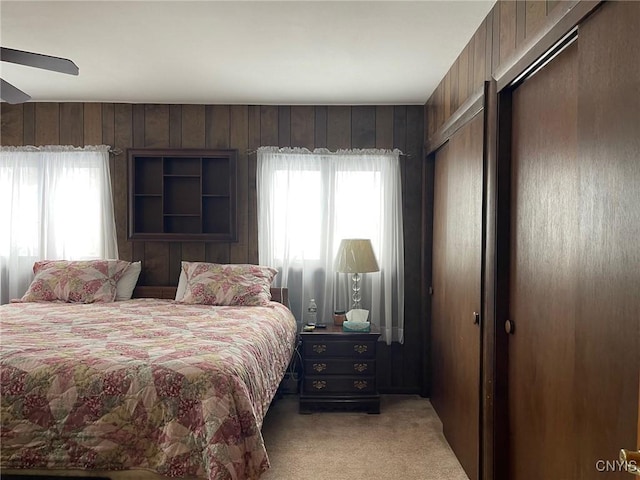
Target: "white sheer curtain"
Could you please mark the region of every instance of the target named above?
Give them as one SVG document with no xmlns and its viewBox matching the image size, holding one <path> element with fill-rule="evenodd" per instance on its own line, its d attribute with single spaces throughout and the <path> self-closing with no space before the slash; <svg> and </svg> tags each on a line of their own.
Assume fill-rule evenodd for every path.
<svg viewBox="0 0 640 480">
<path fill-rule="evenodd" d="M 43 259 L 64 259 L 71 260 L 105 258 L 117 258 L 118 254 L 109 167 L 109 147 L 103 145 L 83 147 L 51 146 L 43 147 L 0 147 L 0 256 L 0 303 L 7 303 L 10 299 L 22 297 L 33 277 L 32 268 L 35 261 Z"/>
<path fill-rule="evenodd" d="M 393 341 L 403 342 L 404 304 L 404 255 L 402 217 L 402 201 L 399 150 L 342 150 L 334 153 L 324 149 L 309 150 L 298 148 L 261 147 L 258 151 L 258 170 L 257 175 L 259 263 L 277 268 L 279 272 L 274 281 L 275 286 L 287 286 L 292 310 L 299 322 L 305 322 L 304 313 L 310 298 L 315 298 L 318 308 L 318 317 L 330 323 L 334 309 L 349 309 L 350 275 L 334 272 L 334 261 L 342 238 L 371 238 L 381 272 L 362 274 L 362 308 L 369 310 L 372 324 L 380 326 L 383 340 L 389 344 Z"/>
</svg>

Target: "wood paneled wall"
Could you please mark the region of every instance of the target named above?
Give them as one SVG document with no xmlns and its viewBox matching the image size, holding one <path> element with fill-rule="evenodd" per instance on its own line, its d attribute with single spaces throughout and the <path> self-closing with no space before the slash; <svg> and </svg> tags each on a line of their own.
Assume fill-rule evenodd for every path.
<svg viewBox="0 0 640 480">
<path fill-rule="evenodd" d="M 397 148 L 406 154 L 402 160 L 406 271 L 405 316 L 405 344 L 380 347 L 380 388 L 384 391 L 421 392 L 427 387 L 421 383 L 423 359 L 428 357 L 420 341 L 425 327 L 420 315 L 421 291 L 420 259 L 422 202 L 421 194 L 424 118 L 422 106 L 294 106 L 194 105 L 85 103 L 31 103 L 12 105 L 1 103 L 0 144 L 5 145 L 76 145 L 107 144 L 123 152 L 110 158 L 120 258 L 128 260 L 143 260 L 143 273 L 139 283 L 147 285 L 177 285 L 181 260 L 241 263 L 258 263 L 256 203 L 256 149 L 260 146 L 292 146 L 312 148 Z M 238 149 L 238 205 L 239 241 L 235 243 L 173 242 L 130 242 L 126 240 L 127 214 L 127 166 L 126 149 L 131 147 L 229 148 Z"/>
<path fill-rule="evenodd" d="M 453 115 L 468 99 L 481 94 L 484 81 L 490 79 L 493 74 L 509 62 L 517 53 L 518 49 L 534 39 L 544 30 L 557 23 L 559 17 L 578 2 L 574 0 L 561 1 L 553 0 L 498 0 L 439 84 L 425 105 L 425 140 L 431 138 Z"/>
</svg>

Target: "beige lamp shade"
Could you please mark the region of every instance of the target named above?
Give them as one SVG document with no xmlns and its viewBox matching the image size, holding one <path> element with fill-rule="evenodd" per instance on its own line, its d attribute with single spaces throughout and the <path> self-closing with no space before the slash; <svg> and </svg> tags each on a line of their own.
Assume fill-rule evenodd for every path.
<svg viewBox="0 0 640 480">
<path fill-rule="evenodd" d="M 370 239 L 343 239 L 340 244 L 335 263 L 335 268 L 337 272 L 346 273 L 363 273 L 380 271 L 371 243 Z"/>
</svg>

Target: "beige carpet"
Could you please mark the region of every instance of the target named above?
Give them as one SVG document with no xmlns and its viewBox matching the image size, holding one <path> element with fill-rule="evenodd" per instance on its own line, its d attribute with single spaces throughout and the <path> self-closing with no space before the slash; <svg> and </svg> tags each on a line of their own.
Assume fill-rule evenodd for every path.
<svg viewBox="0 0 640 480">
<path fill-rule="evenodd" d="M 469 480 L 465 474 L 442 434 L 442 425 L 429 401 L 418 396 L 388 395 L 382 397 L 380 415 L 352 412 L 326 412 L 303 415 L 298 414 L 297 396 L 286 396 L 271 406 L 263 424 L 263 433 L 272 468 L 262 476 L 260 480 Z"/>
</svg>

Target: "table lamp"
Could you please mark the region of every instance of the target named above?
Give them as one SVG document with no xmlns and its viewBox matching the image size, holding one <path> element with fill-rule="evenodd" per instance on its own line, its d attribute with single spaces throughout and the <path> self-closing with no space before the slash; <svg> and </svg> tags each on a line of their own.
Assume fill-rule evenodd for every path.
<svg viewBox="0 0 640 480">
<path fill-rule="evenodd" d="M 361 273 L 374 272 L 379 271 L 379 267 L 371 243 L 370 239 L 343 239 L 340 244 L 335 263 L 335 271 L 342 273 L 352 273 L 352 292 L 353 309 L 360 309 L 360 303 L 361 299 L 360 290 L 360 285 Z"/>
</svg>

